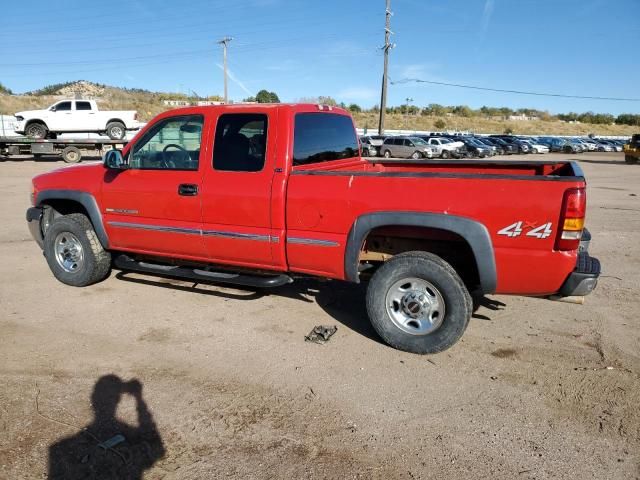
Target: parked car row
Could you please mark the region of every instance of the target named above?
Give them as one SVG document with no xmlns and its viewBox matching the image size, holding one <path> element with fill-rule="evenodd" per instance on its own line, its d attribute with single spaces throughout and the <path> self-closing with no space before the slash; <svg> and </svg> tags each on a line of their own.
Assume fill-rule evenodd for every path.
<svg viewBox="0 0 640 480">
<path fill-rule="evenodd" d="M 385 136 L 381 135 L 361 136 L 360 140 L 364 156 L 372 157 L 424 159 L 422 158 L 482 158 L 498 155 L 527 154 L 543 154 L 551 152 L 578 153 L 591 151 L 608 152 L 621 152 L 625 142 L 621 140 L 586 138 L 577 137 L 571 138 L 504 135 L 467 135 L 439 133 L 426 135 L 422 134 Z"/>
</svg>

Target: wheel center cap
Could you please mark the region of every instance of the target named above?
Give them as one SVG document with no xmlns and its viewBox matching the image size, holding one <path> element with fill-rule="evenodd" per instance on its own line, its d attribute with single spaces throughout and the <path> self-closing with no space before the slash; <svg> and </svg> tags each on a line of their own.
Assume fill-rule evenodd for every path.
<svg viewBox="0 0 640 480">
<path fill-rule="evenodd" d="M 405 295 L 402 300 L 402 307 L 406 315 L 407 315 L 413 318 L 418 318 L 424 316 L 430 312 L 430 302 L 427 296 L 421 292 L 410 292 Z"/>
</svg>

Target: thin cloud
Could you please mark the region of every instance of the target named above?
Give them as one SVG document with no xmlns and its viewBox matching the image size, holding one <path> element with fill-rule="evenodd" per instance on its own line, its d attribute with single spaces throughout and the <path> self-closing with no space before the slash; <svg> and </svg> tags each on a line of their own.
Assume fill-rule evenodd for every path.
<svg viewBox="0 0 640 480">
<path fill-rule="evenodd" d="M 232 71 L 228 68 L 227 67 L 227 72 L 229 79 L 241 88 L 247 95 L 252 96 L 253 94 L 246 86 L 243 82 L 238 79 Z M 224 71 L 224 69 L 223 65 L 216 63 L 217 67 Z"/>
<path fill-rule="evenodd" d="M 486 0 L 484 6 L 483 13 L 481 21 L 481 27 L 480 31 L 481 37 L 481 41 L 484 41 L 494 9 L 495 5 L 495 0 Z"/>
</svg>

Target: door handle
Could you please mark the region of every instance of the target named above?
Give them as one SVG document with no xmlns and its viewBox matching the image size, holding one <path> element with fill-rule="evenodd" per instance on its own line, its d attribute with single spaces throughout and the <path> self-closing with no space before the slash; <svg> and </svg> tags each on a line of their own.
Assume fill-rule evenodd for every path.
<svg viewBox="0 0 640 480">
<path fill-rule="evenodd" d="M 178 194 L 182 196 L 196 196 L 198 193 L 198 186 L 195 184 L 180 184 L 178 187 Z"/>
</svg>

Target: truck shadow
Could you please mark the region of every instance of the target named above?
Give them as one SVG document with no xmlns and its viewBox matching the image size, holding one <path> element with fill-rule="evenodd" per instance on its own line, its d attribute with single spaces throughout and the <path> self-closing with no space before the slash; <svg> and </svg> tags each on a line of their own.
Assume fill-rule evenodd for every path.
<svg viewBox="0 0 640 480">
<path fill-rule="evenodd" d="M 337 322 L 359 334 L 378 343 L 383 343 L 368 320 L 365 304 L 366 285 L 336 281 L 307 278 L 296 279 L 294 283 L 277 288 L 256 290 L 255 288 L 208 283 L 206 285 L 228 288 L 232 290 L 215 290 L 201 287 L 199 283 L 194 283 L 190 286 L 183 280 L 174 280 L 162 277 L 150 276 L 144 276 L 138 273 L 120 271 L 114 276 L 118 280 L 168 289 L 207 295 L 220 298 L 245 301 L 254 300 L 270 295 L 274 295 L 293 299 L 308 303 L 315 303 L 325 312 Z"/>
</svg>

